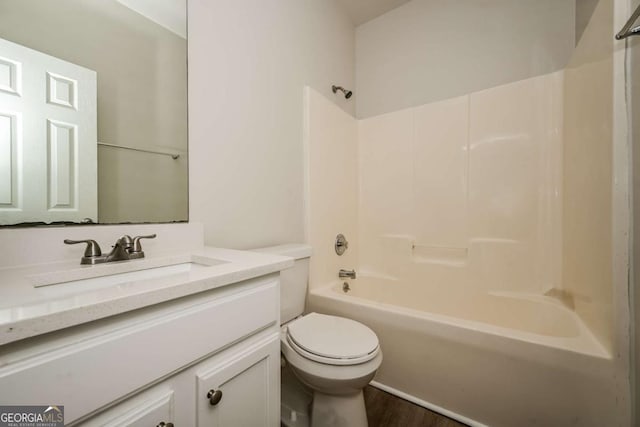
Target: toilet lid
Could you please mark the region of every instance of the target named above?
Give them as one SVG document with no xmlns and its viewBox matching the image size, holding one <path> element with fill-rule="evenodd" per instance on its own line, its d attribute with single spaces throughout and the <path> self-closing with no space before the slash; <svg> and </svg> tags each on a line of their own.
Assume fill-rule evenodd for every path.
<svg viewBox="0 0 640 427">
<path fill-rule="evenodd" d="M 289 324 L 287 330 L 288 338 L 298 353 L 320 362 L 335 364 L 349 364 L 362 363 L 372 359 L 378 353 L 379 343 L 376 334 L 366 326 L 358 322 L 345 318 L 315 313 L 311 313 Z"/>
</svg>

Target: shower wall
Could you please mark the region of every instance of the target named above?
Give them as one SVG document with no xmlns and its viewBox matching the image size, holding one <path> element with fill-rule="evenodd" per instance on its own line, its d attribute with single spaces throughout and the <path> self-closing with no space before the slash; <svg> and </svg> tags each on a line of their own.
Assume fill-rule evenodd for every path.
<svg viewBox="0 0 640 427">
<path fill-rule="evenodd" d="M 613 55 L 614 51 L 613 0 L 600 0 L 581 38 L 565 71 L 564 103 L 563 222 L 563 284 L 573 298 L 576 311 L 605 346 L 610 349 L 612 345 L 612 304 L 613 298 L 612 265 L 612 223 L 614 86 Z"/>
<path fill-rule="evenodd" d="M 374 275 L 416 277 L 441 283 L 444 290 L 463 285 L 470 291 L 509 291 L 543 293 L 561 287 L 561 228 L 562 94 L 563 72 L 557 72 L 457 97 L 359 121 L 360 197 L 359 215 L 360 269 Z"/>
<path fill-rule="evenodd" d="M 627 170 L 629 158 L 626 150 L 624 84 L 624 42 L 614 42 L 613 35 L 631 13 L 625 0 L 585 1 L 562 21 L 581 26 L 559 69 L 464 92 L 435 91 L 438 99 L 419 101 L 424 87 L 464 88 L 467 82 L 462 79 L 459 87 L 424 70 L 429 67 L 440 68 L 433 73 L 456 70 L 452 63 L 405 58 L 405 63 L 425 65 L 404 70 L 406 79 L 379 80 L 375 100 L 358 81 L 354 97 L 360 105 L 372 101 L 365 119 L 356 120 L 341 113 L 336 105 L 320 96 L 313 102 L 307 102 L 307 184 L 308 240 L 319 260 L 311 274 L 312 289 L 336 281 L 338 268 L 357 268 L 359 276 L 382 277 L 382 292 L 395 293 L 404 288 L 401 280 L 411 280 L 414 288 L 439 286 L 442 294 L 456 302 L 456 296 L 497 291 L 503 296 L 546 295 L 574 310 L 611 358 L 603 360 L 603 370 L 592 369 L 582 380 L 598 378 L 599 394 L 616 397 L 611 413 L 628 417 L 629 406 L 627 258 Z M 333 238 L 337 231 L 347 230 L 351 243 L 347 258 L 334 255 Z M 463 55 L 466 69 L 482 74 L 488 70 L 476 66 L 476 55 L 492 55 L 492 44 L 485 44 L 472 55 Z M 381 54 L 379 60 L 367 64 L 377 73 L 393 70 L 399 64 Z M 393 41 L 415 35 L 416 27 L 396 25 Z M 398 47 L 395 55 L 415 56 L 429 51 L 426 41 L 423 50 Z M 368 53 L 358 41 L 356 55 L 359 68 Z M 398 107 L 397 98 L 379 95 L 396 91 L 410 103 Z M 374 26 L 401 13 L 396 10 L 369 23 Z M 535 48 L 547 53 L 549 38 L 543 37 Z M 591 407 L 578 389 L 571 399 Z M 357 148 L 349 142 L 356 126 Z M 411 84 L 420 75 L 424 81 L 418 88 Z M 391 46 L 380 38 L 381 51 Z M 404 8 L 425 2 L 414 0 Z M 540 354 L 533 352 L 526 357 L 539 358 Z M 544 55 L 529 58 L 541 62 Z M 361 285 L 376 282 L 366 278 Z M 545 375 L 556 375 L 545 367 Z"/>
<path fill-rule="evenodd" d="M 530 59 L 528 72 L 536 73 L 548 67 L 557 71 L 446 99 L 359 120 L 360 189 L 359 224 L 360 268 L 377 275 L 391 276 L 421 274 L 449 289 L 458 285 L 466 289 L 533 293 L 554 296 L 576 311 L 607 350 L 614 351 L 613 309 L 614 293 L 612 262 L 614 109 L 614 0 L 574 3 L 515 2 L 511 6 L 501 5 L 506 16 L 516 12 L 516 4 L 558 14 L 544 23 L 549 34 L 534 34 L 534 48 L 525 39 L 508 39 Z M 423 40 L 418 44 L 422 49 L 394 50 L 405 57 L 403 62 L 382 61 L 395 42 L 436 30 L 443 49 L 450 43 L 448 29 L 435 25 L 428 29 L 402 28 L 398 24 L 423 20 L 423 9 L 435 8 L 443 17 L 448 9 L 436 2 L 414 1 L 357 29 L 357 88 L 365 93 L 359 95 L 358 114 L 364 116 L 399 105 L 415 105 L 418 100 L 488 83 L 490 78 L 514 78 L 518 73 L 493 72 L 485 67 L 485 59 L 492 58 L 494 65 L 515 71 L 522 58 L 501 59 L 488 42 L 475 50 L 484 56 L 460 54 L 458 60 L 430 55 L 433 43 Z M 389 73 L 408 61 L 418 67 L 408 68 L 406 80 L 400 84 L 381 84 L 382 73 Z M 432 74 L 446 72 L 459 77 L 460 68 L 479 75 L 453 84 L 448 77 Z M 396 33 L 373 54 L 369 42 L 391 31 Z M 576 23 L 580 34 L 563 32 Z M 515 19 L 524 29 L 528 19 Z M 401 100 L 383 91 L 399 92 Z M 498 8 L 501 1 L 489 2 Z M 449 7 L 461 6 L 455 0 Z"/>
<path fill-rule="evenodd" d="M 307 238 L 315 250 L 311 271 L 311 288 L 336 280 L 338 268 L 358 268 L 358 274 L 435 283 L 448 293 L 495 292 L 551 296 L 576 311 L 606 350 L 612 353 L 616 348 L 614 329 L 622 333 L 624 324 L 614 323 L 613 304 L 615 294 L 612 263 L 614 111 L 614 0 L 599 0 L 572 53 L 569 65 L 561 70 L 361 120 L 355 119 L 312 90 L 306 90 Z M 336 233 L 345 233 L 352 246 L 344 257 L 337 257 L 332 246 Z"/>
<path fill-rule="evenodd" d="M 309 86 L 304 88 L 305 208 L 306 215 L 305 228 L 306 241 L 313 247 L 314 253 L 310 260 L 310 288 L 325 285 L 336 279 L 340 269 L 357 269 L 358 248 L 357 223 L 358 208 L 357 133 L 357 120 Z M 340 257 L 336 255 L 334 248 L 335 237 L 340 233 L 345 235 L 350 244 L 349 249 Z"/>
</svg>

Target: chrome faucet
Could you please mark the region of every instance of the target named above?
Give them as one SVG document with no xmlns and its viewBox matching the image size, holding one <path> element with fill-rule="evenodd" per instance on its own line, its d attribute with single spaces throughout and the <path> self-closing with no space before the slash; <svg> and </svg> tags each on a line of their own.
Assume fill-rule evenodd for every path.
<svg viewBox="0 0 640 427">
<path fill-rule="evenodd" d="M 148 239 L 155 238 L 156 234 L 144 236 L 137 236 L 132 239 L 129 235 L 125 235 L 119 238 L 108 255 L 103 255 L 99 245 L 95 240 L 88 239 L 86 240 L 73 240 L 65 239 L 64 244 L 74 244 L 85 243 L 87 244 L 84 255 L 81 259 L 81 264 L 87 265 L 93 265 L 102 263 L 131 260 L 132 259 L 144 258 L 144 254 L 140 242 L 141 239 Z"/>
<path fill-rule="evenodd" d="M 117 240 L 110 253 L 106 257 L 104 262 L 111 262 L 129 260 L 130 256 L 127 247 L 127 237 L 129 241 L 131 238 L 128 236 L 124 236 Z"/>
<path fill-rule="evenodd" d="M 356 274 L 355 270 L 350 270 L 340 269 L 338 274 L 339 278 L 347 278 L 356 279 Z"/>
</svg>

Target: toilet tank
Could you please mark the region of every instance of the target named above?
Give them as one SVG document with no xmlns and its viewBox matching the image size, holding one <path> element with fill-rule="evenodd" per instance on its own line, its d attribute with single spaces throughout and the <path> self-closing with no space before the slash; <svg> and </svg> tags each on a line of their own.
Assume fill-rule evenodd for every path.
<svg viewBox="0 0 640 427">
<path fill-rule="evenodd" d="M 309 277 L 309 261 L 312 251 L 311 246 L 304 244 L 287 244 L 283 245 L 254 249 L 255 252 L 261 252 L 290 257 L 295 260 L 294 267 L 280 272 L 280 310 L 281 324 L 285 323 L 302 314 L 304 309 Z"/>
</svg>

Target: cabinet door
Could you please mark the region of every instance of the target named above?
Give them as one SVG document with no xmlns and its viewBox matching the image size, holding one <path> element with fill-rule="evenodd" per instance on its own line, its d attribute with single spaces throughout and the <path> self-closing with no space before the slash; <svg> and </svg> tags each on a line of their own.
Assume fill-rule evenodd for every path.
<svg viewBox="0 0 640 427">
<path fill-rule="evenodd" d="M 214 360 L 197 373 L 197 426 L 208 426 L 233 427 L 244 426 L 257 427 L 261 426 L 275 427 L 279 425 L 279 399 L 280 393 L 279 362 L 280 350 L 279 335 L 271 335 L 268 340 L 223 360 Z"/>
</svg>

